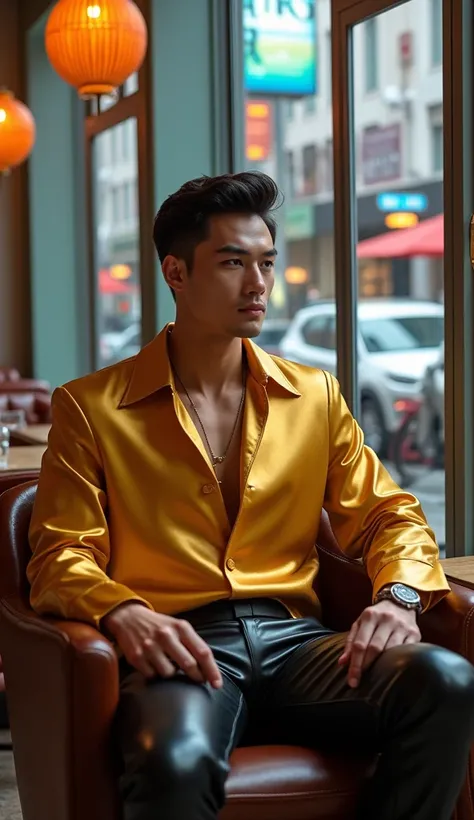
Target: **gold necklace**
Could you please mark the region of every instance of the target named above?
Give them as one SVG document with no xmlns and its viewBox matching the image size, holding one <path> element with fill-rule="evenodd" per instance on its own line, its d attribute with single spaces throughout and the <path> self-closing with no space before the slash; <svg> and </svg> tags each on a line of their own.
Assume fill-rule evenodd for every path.
<svg viewBox="0 0 474 820">
<path fill-rule="evenodd" d="M 224 453 L 222 456 L 216 456 L 213 452 L 204 426 L 198 412 L 196 406 L 188 392 L 173 363 L 170 358 L 170 361 L 173 371 L 185 394 L 195 414 L 201 428 L 211 458 L 212 466 L 215 467 L 219 464 L 223 463 L 228 454 L 231 445 L 235 435 L 242 411 L 246 394 L 246 365 L 243 366 L 242 389 L 242 393 L 239 406 L 232 430 L 231 435 Z"/>
</svg>

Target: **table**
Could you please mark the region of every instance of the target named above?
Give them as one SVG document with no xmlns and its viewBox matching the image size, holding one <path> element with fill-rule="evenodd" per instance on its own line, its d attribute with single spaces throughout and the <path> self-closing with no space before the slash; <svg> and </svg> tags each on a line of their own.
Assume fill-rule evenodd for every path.
<svg viewBox="0 0 474 820">
<path fill-rule="evenodd" d="M 42 445 L 31 445 L 10 447 L 8 457 L 8 465 L 6 469 L 0 468 L 0 476 L 8 474 L 17 471 L 40 470 L 42 457 L 47 448 L 43 443 Z"/>
<path fill-rule="evenodd" d="M 474 556 L 466 556 L 462 557 L 447 558 L 442 560 L 441 561 L 444 571 L 449 580 L 460 583 L 462 585 L 474 589 Z"/>
<path fill-rule="evenodd" d="M 21 429 L 16 429 L 14 432 L 15 439 L 26 444 L 47 444 L 49 432 L 51 428 L 51 424 L 37 424 L 35 425 L 29 425 Z"/>
</svg>

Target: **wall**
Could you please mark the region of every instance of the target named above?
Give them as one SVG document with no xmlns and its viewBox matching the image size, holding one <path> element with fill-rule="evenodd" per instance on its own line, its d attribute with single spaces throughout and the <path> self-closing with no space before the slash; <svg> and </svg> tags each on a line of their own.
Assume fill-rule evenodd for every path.
<svg viewBox="0 0 474 820">
<path fill-rule="evenodd" d="M 30 303 L 28 261 L 28 217 L 26 199 L 26 166 L 21 166 L 8 177 L 0 176 L 0 365 L 16 366 L 24 375 L 31 375 Z M 10 0 L 0 0 L 0 87 L 5 86 L 15 93 L 18 98 L 24 100 L 24 90 L 22 66 L 22 41 L 19 8 L 19 4 Z"/>
<path fill-rule="evenodd" d="M 31 215 L 31 263 L 33 360 L 35 374 L 56 386 L 81 375 L 89 369 L 87 321 L 88 317 L 88 278 L 85 249 L 85 237 L 82 233 L 84 204 L 80 188 L 80 171 L 82 167 L 82 108 L 75 90 L 61 80 L 50 65 L 44 49 L 44 17 L 27 32 L 28 101 L 37 123 L 38 135 L 29 170 L 29 200 Z"/>
<path fill-rule="evenodd" d="M 213 99 L 212 4 L 209 0 L 163 0 L 152 3 L 152 78 L 154 93 L 153 122 L 155 139 L 155 196 L 157 208 L 165 198 L 187 180 L 205 174 L 213 175 L 215 153 L 212 117 L 217 115 L 216 105 Z M 174 304 L 158 265 L 157 312 L 157 328 L 174 317 Z"/>
</svg>

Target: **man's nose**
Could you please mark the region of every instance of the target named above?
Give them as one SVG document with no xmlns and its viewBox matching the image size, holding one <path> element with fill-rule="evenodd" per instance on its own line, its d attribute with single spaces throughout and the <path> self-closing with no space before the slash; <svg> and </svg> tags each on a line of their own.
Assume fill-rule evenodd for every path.
<svg viewBox="0 0 474 820">
<path fill-rule="evenodd" d="M 261 294 L 265 292 L 266 288 L 265 280 L 261 270 L 258 264 L 251 267 L 251 270 L 247 278 L 246 287 L 247 292 L 252 293 L 257 293 Z"/>
</svg>

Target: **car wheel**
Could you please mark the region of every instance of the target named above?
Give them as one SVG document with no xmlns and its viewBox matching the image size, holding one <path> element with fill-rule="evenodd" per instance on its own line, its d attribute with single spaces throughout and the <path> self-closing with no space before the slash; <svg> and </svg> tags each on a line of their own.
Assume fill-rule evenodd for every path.
<svg viewBox="0 0 474 820">
<path fill-rule="evenodd" d="M 371 448 L 381 458 L 385 457 L 387 453 L 388 441 L 388 434 L 386 429 L 382 412 L 377 400 L 371 397 L 366 397 L 362 399 L 361 412 L 361 426 L 364 432 L 365 444 Z"/>
</svg>

